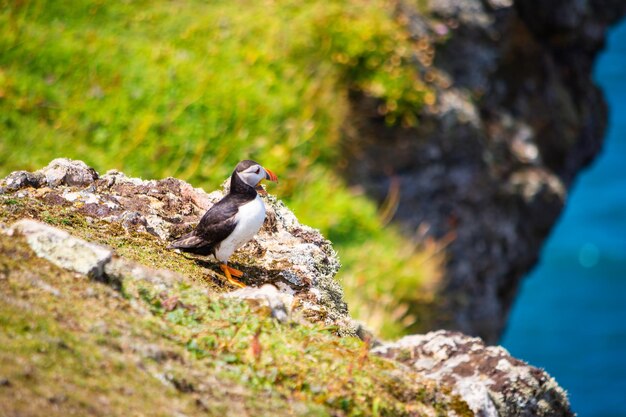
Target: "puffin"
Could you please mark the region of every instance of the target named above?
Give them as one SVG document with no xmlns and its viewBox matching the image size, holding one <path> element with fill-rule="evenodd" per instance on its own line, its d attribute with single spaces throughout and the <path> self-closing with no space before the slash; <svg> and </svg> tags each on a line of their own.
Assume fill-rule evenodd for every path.
<svg viewBox="0 0 626 417">
<path fill-rule="evenodd" d="M 251 160 L 243 160 L 237 164 L 230 178 L 230 189 L 228 193 L 205 213 L 194 230 L 170 243 L 167 249 L 177 249 L 183 252 L 204 256 L 212 256 L 220 262 L 220 267 L 229 282 L 236 286 L 242 288 L 246 285 L 234 278 L 243 276 L 242 272 L 228 265 L 228 259 L 235 251 L 249 241 L 260 229 L 264 222 L 266 214 L 265 205 L 257 191 L 265 193 L 260 184 L 263 179 L 278 182 L 277 176 L 270 170 Z"/>
</svg>

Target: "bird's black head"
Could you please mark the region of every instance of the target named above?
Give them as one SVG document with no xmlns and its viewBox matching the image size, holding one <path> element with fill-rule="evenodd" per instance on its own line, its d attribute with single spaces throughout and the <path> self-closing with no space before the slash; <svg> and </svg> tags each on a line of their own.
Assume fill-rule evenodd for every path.
<svg viewBox="0 0 626 417">
<path fill-rule="evenodd" d="M 239 162 L 235 168 L 235 172 L 242 172 L 246 170 L 252 166 L 256 165 L 260 166 L 261 165 L 252 160 L 243 160 Z"/>
<path fill-rule="evenodd" d="M 231 190 L 234 190 L 233 186 L 238 189 L 249 187 L 256 189 L 264 178 L 265 179 L 277 182 L 277 178 L 276 175 L 256 162 L 251 160 L 244 160 L 239 162 L 234 171 L 231 178 Z"/>
</svg>

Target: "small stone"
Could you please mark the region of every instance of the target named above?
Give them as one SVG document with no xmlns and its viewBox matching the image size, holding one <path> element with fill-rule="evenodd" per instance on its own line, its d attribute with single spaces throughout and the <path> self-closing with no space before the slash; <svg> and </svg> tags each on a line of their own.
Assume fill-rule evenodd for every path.
<svg viewBox="0 0 626 417">
<path fill-rule="evenodd" d="M 271 310 L 271 315 L 281 323 L 287 322 L 290 313 L 289 306 L 293 305 L 294 296 L 280 292 L 278 290 L 274 285 L 266 284 L 259 288 L 252 287 L 248 287 L 228 293 L 223 297 L 232 298 L 238 298 L 248 300 L 256 300 L 268 306 Z"/>
<path fill-rule="evenodd" d="M 2 182 L 3 185 L 0 188 L 0 193 L 4 193 L 9 192 L 16 191 L 22 188 L 30 187 L 37 188 L 42 185 L 43 177 L 41 174 L 36 173 L 32 173 L 25 171 L 17 171 L 8 175 Z"/>
<path fill-rule="evenodd" d="M 59 158 L 50 162 L 49 165 L 36 173 L 43 175 L 48 186 L 53 187 L 62 185 L 77 186 L 82 186 L 91 184 L 100 177 L 97 172 L 82 161 L 72 160 L 64 158 Z"/>
<path fill-rule="evenodd" d="M 48 398 L 48 401 L 52 404 L 60 404 L 66 402 L 68 398 L 67 397 L 65 394 L 56 394 Z"/>
</svg>

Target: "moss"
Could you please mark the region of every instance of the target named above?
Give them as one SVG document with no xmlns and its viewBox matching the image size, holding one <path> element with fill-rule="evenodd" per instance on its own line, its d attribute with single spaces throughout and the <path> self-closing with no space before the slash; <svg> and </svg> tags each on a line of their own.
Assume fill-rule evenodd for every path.
<svg viewBox="0 0 626 417">
<path fill-rule="evenodd" d="M 2 204 L 7 205 L 20 205 L 20 201 L 18 199 L 12 198 L 5 198 L 2 200 Z"/>
<path fill-rule="evenodd" d="M 174 285 L 166 290 L 152 286 L 148 281 L 128 279 L 123 281 L 122 294 L 108 286 L 60 269 L 35 256 L 20 238 L 0 235 L 0 292 L 3 296 L 0 312 L 0 324 L 4 330 L 0 336 L 0 377 L 7 379 L 9 385 L 0 387 L 0 404 L 16 396 L 21 399 L 11 403 L 11 413 L 35 415 L 47 407 L 53 407 L 52 415 L 140 415 L 171 415 L 177 413 L 188 415 L 380 415 L 407 416 L 428 410 L 439 410 L 441 414 L 458 407 L 457 400 L 393 362 L 369 354 L 369 345 L 355 338 L 338 338 L 331 329 L 294 317 L 290 325 L 281 325 L 271 318 L 269 312 L 240 301 L 212 296 L 211 287 L 196 277 Z M 69 218 L 65 207 L 47 213 L 71 220 L 58 225 L 75 234 L 111 244 L 123 242 L 127 256 L 152 261 L 150 253 L 158 246 L 150 235 L 126 233 L 100 221 L 90 224 L 79 216 Z M 38 215 L 29 201 L 28 210 L 0 214 L 0 221 L 6 222 L 21 214 Z M 171 261 L 154 259 L 163 266 Z"/>
<path fill-rule="evenodd" d="M 130 336 L 128 325 L 132 325 L 137 340 L 148 336 L 133 314 L 128 315 L 123 303 L 117 301 L 114 293 L 110 288 L 75 277 L 32 255 L 23 243 L 0 235 L 0 263 L 8 272 L 0 282 L 3 298 L 0 314 L 0 375 L 8 381 L 8 386 L 0 388 L 0 403 L 7 415 L 40 415 L 44 409 L 47 415 L 139 415 L 147 409 L 154 409 L 154 415 L 170 415 L 174 413 L 193 411 L 193 400 L 179 396 L 175 389 L 164 385 L 141 369 L 140 364 L 130 359 L 124 339 Z M 108 305 L 100 305 L 99 300 L 106 300 Z M 116 326 L 117 332 L 108 331 Z"/>
</svg>

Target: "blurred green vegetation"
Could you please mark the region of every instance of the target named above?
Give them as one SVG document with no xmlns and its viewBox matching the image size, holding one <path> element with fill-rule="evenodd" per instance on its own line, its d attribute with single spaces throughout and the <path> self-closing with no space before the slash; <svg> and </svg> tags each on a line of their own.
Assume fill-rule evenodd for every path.
<svg viewBox="0 0 626 417">
<path fill-rule="evenodd" d="M 408 244 L 394 228 L 384 227 L 373 202 L 350 191 L 334 171 L 342 159 L 340 149 L 341 129 L 346 123 L 348 91 L 353 90 L 381 99 L 380 113 L 390 123 L 415 124 L 415 114 L 430 93 L 409 61 L 415 46 L 402 26 L 393 17 L 393 3 L 381 0 L 279 1 L 86 1 L 3 1 L 0 13 L 0 175 L 19 169 L 37 170 L 56 157 L 80 158 L 101 172 L 114 168 L 145 178 L 178 177 L 209 190 L 217 188 L 239 159 L 256 159 L 279 174 L 281 185 L 269 189 L 288 203 L 303 223 L 319 228 L 334 242 L 344 265 L 341 275 L 349 302 L 358 317 L 376 316 L 385 337 L 400 334 L 413 319 L 404 304 L 423 299 L 418 287 L 435 277 L 440 258 L 435 247 L 425 251 Z"/>
</svg>

